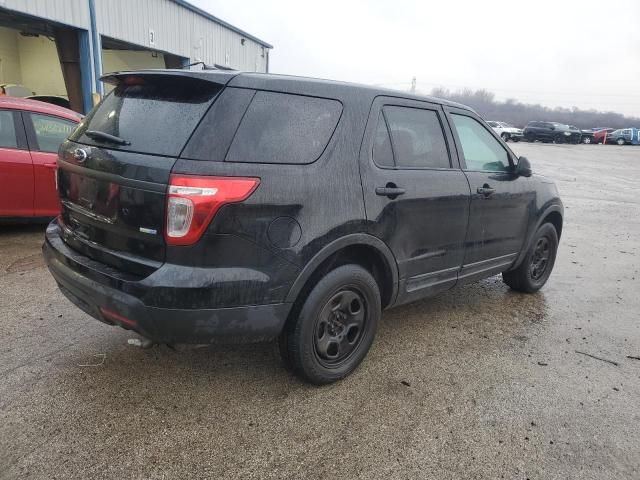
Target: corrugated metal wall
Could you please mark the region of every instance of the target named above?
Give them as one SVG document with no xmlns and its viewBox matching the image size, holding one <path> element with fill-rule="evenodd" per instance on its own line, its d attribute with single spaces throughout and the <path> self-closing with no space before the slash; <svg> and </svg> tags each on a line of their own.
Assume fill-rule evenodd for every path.
<svg viewBox="0 0 640 480">
<path fill-rule="evenodd" d="M 267 64 L 267 49 L 258 43 L 177 4 L 169 0 L 95 0 L 98 31 L 103 35 L 120 40 L 186 57 L 193 61 L 199 60 L 211 65 L 217 63 L 241 70 L 265 72 Z M 154 35 L 154 44 L 150 45 L 150 29 Z M 245 37 L 244 46 L 240 41 Z"/>
<path fill-rule="evenodd" d="M 89 9 L 87 0 L 4 0 L 0 2 L 0 6 L 27 14 L 72 26 L 87 29 L 89 24 Z"/>
<path fill-rule="evenodd" d="M 216 64 L 227 65 L 238 70 L 266 72 L 268 49 L 257 42 L 181 6 L 170 0 L 95 0 L 97 27 L 100 34 L 151 49 L 167 52 L 211 65 Z M 57 22 L 85 29 L 89 29 L 89 12 L 87 0 L 0 0 L 0 6 Z M 150 29 L 154 34 L 154 44 L 150 45 Z M 240 42 L 244 38 L 244 45 Z"/>
</svg>

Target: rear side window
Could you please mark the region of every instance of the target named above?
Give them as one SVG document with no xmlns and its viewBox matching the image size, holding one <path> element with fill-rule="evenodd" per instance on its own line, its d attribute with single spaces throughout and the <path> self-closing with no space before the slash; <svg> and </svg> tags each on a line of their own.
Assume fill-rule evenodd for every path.
<svg viewBox="0 0 640 480">
<path fill-rule="evenodd" d="M 46 115 L 31 113 L 30 115 L 34 129 L 38 150 L 43 152 L 56 153 L 59 147 L 75 129 L 77 124 L 74 122 Z"/>
<path fill-rule="evenodd" d="M 385 106 L 382 111 L 389 129 L 392 149 L 396 168 L 450 168 L 450 162 L 447 147 L 437 111 L 431 110 L 393 106 Z"/>
<path fill-rule="evenodd" d="M 0 148 L 4 148 L 17 149 L 17 140 L 15 127 L 14 116 L 12 112 L 4 110 L 5 111 L 0 111 Z"/>
<path fill-rule="evenodd" d="M 223 162 L 231 142 L 242 118 L 256 91 L 254 90 L 227 87 L 220 95 L 205 116 L 192 136 L 181 156 L 190 159 Z"/>
<path fill-rule="evenodd" d="M 374 140 L 373 157 L 374 161 L 378 166 L 385 167 L 394 167 L 395 163 L 394 164 L 393 152 L 391 146 L 391 140 L 385 119 L 383 113 L 380 111 L 378 123 Z"/>
<path fill-rule="evenodd" d="M 263 91 L 259 91 L 255 95 L 245 114 L 227 154 L 226 161 L 233 162 L 303 164 L 311 163 L 318 159 L 327 145 L 338 123 L 342 110 L 342 104 L 335 100 Z"/>
<path fill-rule="evenodd" d="M 184 146 L 189 137 L 219 91 L 221 86 L 211 82 L 191 78 L 146 76 L 133 78 L 128 84 L 121 83 L 92 111 L 79 129 L 72 135 L 71 139 L 86 144 L 137 152 L 169 156 L 177 156 Z M 124 145 L 86 135 L 86 131 L 95 131 L 118 137 L 130 144 Z"/>
</svg>

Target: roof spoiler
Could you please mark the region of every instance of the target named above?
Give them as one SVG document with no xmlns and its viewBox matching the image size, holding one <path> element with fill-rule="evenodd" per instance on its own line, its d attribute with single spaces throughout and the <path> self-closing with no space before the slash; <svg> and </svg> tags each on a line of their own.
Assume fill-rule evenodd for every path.
<svg viewBox="0 0 640 480">
<path fill-rule="evenodd" d="M 123 82 L 127 78 L 140 77 L 154 78 L 152 77 L 170 79 L 171 77 L 178 78 L 190 78 L 202 81 L 205 81 L 222 85 L 226 85 L 233 77 L 239 74 L 239 71 L 234 71 L 218 69 L 210 69 L 191 71 L 193 70 L 173 69 L 149 69 L 147 70 L 119 71 L 105 74 L 99 79 L 103 82 L 113 85 L 117 85 Z"/>
</svg>

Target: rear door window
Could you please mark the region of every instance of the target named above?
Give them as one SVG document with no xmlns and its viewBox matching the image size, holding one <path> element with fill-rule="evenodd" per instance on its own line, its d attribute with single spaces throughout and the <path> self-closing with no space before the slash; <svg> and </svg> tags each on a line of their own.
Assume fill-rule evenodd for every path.
<svg viewBox="0 0 640 480">
<path fill-rule="evenodd" d="M 389 129 L 394 159 L 396 168 L 450 168 L 449 156 L 443 132 L 438 113 L 433 110 L 395 106 L 385 106 L 382 111 Z"/>
<path fill-rule="evenodd" d="M 60 118 L 41 114 L 31 113 L 30 116 L 33 126 L 37 145 L 35 146 L 38 151 L 53 153 L 57 153 L 59 147 L 74 130 L 77 126 L 77 123 Z"/>
<path fill-rule="evenodd" d="M 4 110 L 0 110 L 0 148 L 17 149 L 17 139 L 14 116 L 12 111 Z"/>
<path fill-rule="evenodd" d="M 378 166 L 391 168 L 395 166 L 391 144 L 391 139 L 385 118 L 382 112 L 380 112 L 376 132 L 374 139 L 373 156 L 374 161 Z"/>
<path fill-rule="evenodd" d="M 183 148 L 191 134 L 223 86 L 212 82 L 191 78 L 163 76 L 126 77 L 89 115 L 70 139 L 86 144 L 121 150 L 169 156 L 177 156 Z M 87 131 L 97 131 L 120 138 L 128 144 L 121 144 L 86 135 Z"/>
<path fill-rule="evenodd" d="M 258 91 L 249 106 L 235 135 L 225 161 L 235 162 L 293 164 L 308 164 L 318 159 L 326 147 L 336 127 L 342 113 L 342 104 L 337 100 L 263 91 Z"/>
</svg>

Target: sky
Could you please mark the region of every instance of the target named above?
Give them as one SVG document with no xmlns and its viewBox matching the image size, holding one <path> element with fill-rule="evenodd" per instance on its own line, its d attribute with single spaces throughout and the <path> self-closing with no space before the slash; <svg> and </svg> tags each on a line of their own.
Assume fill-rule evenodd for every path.
<svg viewBox="0 0 640 480">
<path fill-rule="evenodd" d="M 511 98 L 527 103 L 617 112 L 640 117 L 640 0 L 537 0 L 533 2 L 481 0 L 420 1 L 416 0 L 325 0 L 321 1 L 287 0 L 190 0 L 193 4 L 273 45 L 270 57 L 270 72 L 342 80 L 408 90 L 415 76 L 417 91 L 429 93 L 433 87 L 484 89 L 494 92 L 499 100 Z"/>
</svg>

